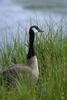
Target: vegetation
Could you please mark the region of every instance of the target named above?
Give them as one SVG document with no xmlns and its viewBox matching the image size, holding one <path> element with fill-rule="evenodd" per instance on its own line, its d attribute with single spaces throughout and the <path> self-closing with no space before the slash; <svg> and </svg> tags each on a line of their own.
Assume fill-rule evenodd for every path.
<svg viewBox="0 0 67 100">
<path fill-rule="evenodd" d="M 35 44 L 36 54 L 38 59 L 39 67 L 39 71 L 40 73 L 38 82 L 35 85 L 31 86 L 30 87 L 30 82 L 29 77 L 28 77 L 25 72 L 22 76 L 21 74 L 19 75 L 20 79 L 18 81 L 16 78 L 16 86 L 14 87 L 6 87 L 4 81 L 0 75 L 0 82 L 2 81 L 3 84 L 0 85 L 0 100 L 67 100 L 67 61 L 67 46 L 66 42 L 67 38 L 63 31 L 63 30 L 62 26 L 61 26 L 55 30 L 54 28 L 49 25 L 49 26 L 46 33 L 46 30 L 44 33 L 40 34 L 40 36 L 36 38 Z M 21 41 L 23 40 L 20 40 L 20 36 L 17 37 L 19 38 L 14 38 L 13 37 L 12 42 L 9 43 L 8 41 L 4 42 L 0 48 L 0 67 L 3 69 L 9 65 L 19 63 L 25 63 L 26 61 L 26 45 L 23 44 L 26 44 Z"/>
</svg>

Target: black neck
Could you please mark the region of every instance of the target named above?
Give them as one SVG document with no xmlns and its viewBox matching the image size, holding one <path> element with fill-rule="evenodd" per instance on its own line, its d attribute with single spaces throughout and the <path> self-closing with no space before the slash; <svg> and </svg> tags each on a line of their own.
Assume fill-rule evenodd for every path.
<svg viewBox="0 0 67 100">
<path fill-rule="evenodd" d="M 29 59 L 35 55 L 34 44 L 34 33 L 30 33 L 32 34 L 29 34 L 29 48 L 28 52 L 27 59 Z"/>
</svg>

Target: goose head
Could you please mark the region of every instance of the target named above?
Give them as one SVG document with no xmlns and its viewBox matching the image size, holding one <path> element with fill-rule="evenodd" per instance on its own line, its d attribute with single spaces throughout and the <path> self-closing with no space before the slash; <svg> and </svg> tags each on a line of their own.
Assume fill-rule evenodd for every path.
<svg viewBox="0 0 67 100">
<path fill-rule="evenodd" d="M 30 33 L 35 34 L 39 32 L 43 32 L 38 26 L 34 25 L 35 26 L 31 26 L 29 30 L 29 34 L 31 35 L 32 34 Z"/>
</svg>

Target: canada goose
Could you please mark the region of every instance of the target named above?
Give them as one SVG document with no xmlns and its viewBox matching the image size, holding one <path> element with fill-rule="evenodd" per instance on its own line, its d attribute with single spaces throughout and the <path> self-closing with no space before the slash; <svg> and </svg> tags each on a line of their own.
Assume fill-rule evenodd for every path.
<svg viewBox="0 0 67 100">
<path fill-rule="evenodd" d="M 35 54 L 34 43 L 35 34 L 39 32 L 43 32 L 44 31 L 40 30 L 38 26 L 31 26 L 29 30 L 29 47 L 27 57 L 27 64 L 23 65 L 24 64 L 16 64 L 4 70 L 0 71 L 0 75 L 1 74 L 9 76 L 10 73 L 14 74 L 16 72 L 21 72 L 22 74 L 23 71 L 31 73 L 31 77 L 32 81 L 35 80 L 37 81 L 38 80 L 39 72 L 38 67 L 38 63 L 37 58 Z"/>
</svg>

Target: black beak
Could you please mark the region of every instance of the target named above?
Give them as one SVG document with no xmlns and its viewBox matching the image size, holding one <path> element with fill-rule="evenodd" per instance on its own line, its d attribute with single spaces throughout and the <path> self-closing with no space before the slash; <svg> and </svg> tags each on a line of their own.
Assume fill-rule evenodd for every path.
<svg viewBox="0 0 67 100">
<path fill-rule="evenodd" d="M 38 32 L 45 32 L 43 30 L 39 29 L 38 28 Z"/>
</svg>

